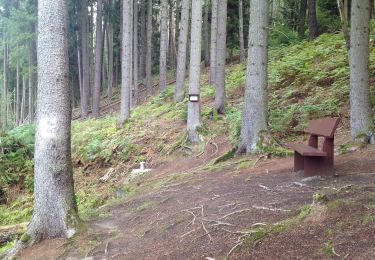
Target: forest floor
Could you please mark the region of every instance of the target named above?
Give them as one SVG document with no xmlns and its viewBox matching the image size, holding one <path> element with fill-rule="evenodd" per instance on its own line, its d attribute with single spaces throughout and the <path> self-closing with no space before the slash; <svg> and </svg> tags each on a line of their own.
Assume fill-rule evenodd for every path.
<svg viewBox="0 0 375 260">
<path fill-rule="evenodd" d="M 234 158 L 224 158 L 239 140 L 242 119 L 243 95 L 246 78 L 246 64 L 231 64 L 226 70 L 227 114 L 221 117 L 212 112 L 215 89 L 209 85 L 209 75 L 207 71 L 202 72 L 202 144 L 196 147 L 190 145 L 186 139 L 187 101 L 173 104 L 173 84 L 166 91 L 148 100 L 132 111 L 132 119 L 121 129 L 117 128 L 118 94 L 110 99 L 103 97 L 101 104 L 102 118 L 72 122 L 72 151 L 75 186 L 79 214 L 85 221 L 77 235 L 68 240 L 47 240 L 23 251 L 18 259 L 256 259 L 375 259 L 375 146 L 360 148 L 350 141 L 349 128 L 349 97 L 347 51 L 341 34 L 326 34 L 311 42 L 303 42 L 270 51 L 269 102 L 270 131 L 263 150 L 257 155 Z M 292 172 L 293 160 L 284 144 L 298 140 L 306 142 L 303 132 L 309 119 L 338 115 L 343 120 L 335 136 L 336 154 L 336 177 L 306 179 L 301 175 Z M 33 201 L 32 195 L 19 196 L 19 189 L 15 189 L 9 206 L 0 206 L 0 217 L 4 215 L 3 225 L 27 224 L 31 216 Z M 372 48 L 370 73 L 372 100 L 375 107 L 375 48 Z M 133 179 L 129 173 L 144 160 L 153 171 Z M 75 120 L 79 118 L 79 110 L 73 112 Z M 7 249 L 14 244 L 14 240 L 6 243 Z M 103 176 L 110 178 L 101 182 Z"/>
<path fill-rule="evenodd" d="M 167 163 L 136 179 L 137 193 L 130 190 L 124 198 L 98 209 L 96 219 L 87 222 L 83 231 L 69 241 L 61 240 L 46 241 L 24 251 L 18 259 L 209 259 L 303 259 L 375 259 L 375 165 L 373 161 L 375 154 L 375 146 L 338 156 L 336 160 L 336 177 L 312 178 L 305 178 L 301 175 L 292 173 L 293 158 L 273 159 L 260 158 L 246 168 L 237 167 L 243 162 L 244 158 L 233 159 L 216 168 L 212 165 L 212 160 L 230 149 L 229 141 L 222 137 L 208 144 L 201 156 L 180 157 L 175 156 Z M 317 199 L 322 196 L 315 194 L 325 194 L 328 200 L 324 203 L 313 203 L 313 195 Z"/>
</svg>

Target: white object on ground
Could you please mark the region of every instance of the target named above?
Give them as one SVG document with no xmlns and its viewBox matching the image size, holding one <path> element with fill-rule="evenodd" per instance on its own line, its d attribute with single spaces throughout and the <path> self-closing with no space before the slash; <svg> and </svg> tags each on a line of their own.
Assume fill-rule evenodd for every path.
<svg viewBox="0 0 375 260">
<path fill-rule="evenodd" d="M 145 162 L 140 162 L 140 167 L 139 169 L 135 169 L 130 173 L 135 174 L 141 175 L 147 172 L 149 172 L 152 170 L 150 169 L 146 169 L 145 166 Z"/>
</svg>

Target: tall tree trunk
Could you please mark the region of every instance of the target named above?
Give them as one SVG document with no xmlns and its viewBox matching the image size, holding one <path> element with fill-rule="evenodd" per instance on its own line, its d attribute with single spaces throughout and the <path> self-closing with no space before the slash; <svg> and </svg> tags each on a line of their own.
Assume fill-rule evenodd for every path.
<svg viewBox="0 0 375 260">
<path fill-rule="evenodd" d="M 77 53 L 77 58 L 78 76 L 78 81 L 80 97 L 82 97 L 83 93 L 83 88 L 82 63 L 82 53 L 80 45 L 80 43 L 82 40 L 80 34 L 82 33 L 78 30 L 76 31 L 77 45 L 76 49 Z M 72 96 L 74 100 L 74 90 L 72 87 Z M 73 107 L 74 109 L 74 106 Z"/>
<path fill-rule="evenodd" d="M 249 50 L 248 57 L 247 80 L 246 84 L 243 117 L 241 133 L 241 143 L 238 149 L 237 153 L 240 154 L 245 152 L 250 153 L 256 151 L 260 132 L 267 129 L 267 73 L 268 51 L 268 1 L 260 0 L 251 0 L 249 36 Z"/>
<path fill-rule="evenodd" d="M 205 42 L 204 48 L 205 66 L 206 67 L 208 67 L 210 64 L 210 59 L 209 36 L 209 0 L 205 0 L 204 5 L 204 44 Z"/>
<path fill-rule="evenodd" d="M 111 99 L 113 94 L 114 82 L 114 47 L 113 30 L 113 26 L 112 22 L 109 21 L 108 23 L 107 32 L 107 36 L 108 56 L 108 94 L 107 92 L 108 99 Z"/>
<path fill-rule="evenodd" d="M 147 38 L 146 63 L 146 87 L 147 95 L 148 97 L 152 96 L 153 89 L 152 88 L 152 0 L 146 0 L 148 1 L 147 6 L 147 30 L 146 35 L 147 33 Z"/>
<path fill-rule="evenodd" d="M 38 90 L 37 123 L 35 141 L 35 171 L 34 189 L 35 201 L 33 215 L 27 231 L 10 255 L 14 254 L 23 247 L 37 242 L 43 239 L 59 237 L 68 238 L 74 236 L 79 221 L 74 192 L 70 145 L 71 127 L 71 106 L 70 97 L 71 93 L 68 80 L 68 54 L 67 31 L 67 5 L 66 0 L 38 0 L 38 21 L 39 26 L 38 43 Z"/>
<path fill-rule="evenodd" d="M 361 134 L 365 134 L 372 128 L 372 108 L 370 99 L 369 78 L 369 52 L 370 10 L 370 1 L 352 0 L 351 17 L 351 26 L 349 60 L 350 64 L 350 116 L 351 134 L 354 139 Z"/>
<path fill-rule="evenodd" d="M 19 64 L 17 61 L 16 70 L 16 101 L 15 99 L 16 104 L 16 108 L 15 113 L 16 117 L 15 118 L 16 125 L 17 127 L 20 123 L 20 69 Z"/>
<path fill-rule="evenodd" d="M 95 60 L 94 41 L 95 41 L 94 34 L 94 9 L 93 4 L 92 2 L 90 7 L 89 24 L 89 70 L 90 75 L 89 92 L 89 103 L 91 103 L 91 109 L 92 107 L 93 100 L 92 99 L 94 86 L 95 78 Z"/>
<path fill-rule="evenodd" d="M 22 87 L 21 102 L 21 106 L 20 117 L 19 124 L 23 124 L 25 119 L 26 103 L 26 79 L 24 75 L 22 77 Z"/>
<path fill-rule="evenodd" d="M 218 0 L 211 0 L 212 6 L 211 30 L 211 38 L 210 65 L 210 84 L 213 85 L 215 84 L 216 75 L 217 59 L 216 61 L 217 47 L 217 27 L 218 21 L 217 17 L 218 13 Z"/>
<path fill-rule="evenodd" d="M 168 62 L 169 66 L 171 69 L 175 69 L 176 65 L 176 53 L 175 34 L 175 29 L 174 16 L 173 7 L 172 9 L 173 4 L 171 3 L 169 10 L 169 36 L 168 55 Z"/>
<path fill-rule="evenodd" d="M 167 83 L 167 68 L 166 64 L 167 60 L 168 36 L 168 0 L 161 0 L 160 15 L 160 50 L 159 71 L 159 87 L 161 92 L 165 91 Z"/>
<path fill-rule="evenodd" d="M 190 62 L 189 85 L 189 95 L 200 95 L 200 74 L 201 52 L 201 45 L 202 23 L 202 5 L 200 0 L 193 0 L 192 3 L 191 33 L 191 39 Z M 188 106 L 187 131 L 190 142 L 195 143 L 199 143 L 200 139 L 199 135 L 197 131 L 201 125 L 200 112 L 200 100 L 197 102 L 193 102 L 189 101 Z"/>
<path fill-rule="evenodd" d="M 94 118 L 98 118 L 100 113 L 99 109 L 100 105 L 101 83 L 102 71 L 102 67 L 103 43 L 103 27 L 102 23 L 103 21 L 102 17 L 103 5 L 102 0 L 98 0 L 97 4 L 96 27 L 96 35 L 95 58 L 95 71 L 94 76 L 95 78 L 93 92 L 92 114 Z"/>
<path fill-rule="evenodd" d="M 188 37 L 189 25 L 190 10 L 191 0 L 182 0 L 181 20 L 180 25 L 179 45 L 178 50 L 177 66 L 176 81 L 176 89 L 174 99 L 175 102 L 181 102 L 184 98 L 184 87 L 186 68 L 186 60 L 187 56 L 186 54 Z"/>
<path fill-rule="evenodd" d="M 271 17 L 274 28 L 280 17 L 280 9 L 282 8 L 280 8 L 283 3 L 283 1 L 281 0 L 273 0 L 272 5 L 272 17 Z"/>
<path fill-rule="evenodd" d="M 34 50 L 35 52 L 35 47 L 32 41 L 30 41 L 29 46 L 29 124 L 33 123 L 34 122 L 35 112 L 35 96 L 36 84 L 36 80 L 34 71 L 35 65 L 35 59 L 36 61 Z"/>
<path fill-rule="evenodd" d="M 217 63 L 215 85 L 216 89 L 215 96 L 215 110 L 220 114 L 225 114 L 225 103 L 226 99 L 225 86 L 225 76 L 226 54 L 226 44 L 227 10 L 227 0 L 218 0 L 217 33 L 217 44 L 216 55 Z"/>
<path fill-rule="evenodd" d="M 138 42 L 138 2 L 134 0 L 134 6 L 133 13 L 134 11 L 133 34 L 134 40 L 133 47 L 134 51 L 133 52 L 133 64 L 134 62 L 133 71 L 134 91 L 134 101 L 133 105 L 136 106 L 139 104 L 139 100 L 138 83 L 138 47 L 139 49 Z"/>
<path fill-rule="evenodd" d="M 176 62 L 177 64 L 178 47 L 179 38 L 178 40 L 179 33 L 179 29 L 180 17 L 180 10 L 181 12 L 180 4 L 180 0 L 176 0 L 175 3 L 175 24 L 174 29 L 175 27 L 174 41 L 176 45 Z"/>
<path fill-rule="evenodd" d="M 132 36 L 131 38 L 132 32 L 131 28 L 132 20 L 131 12 L 132 0 L 123 0 L 123 29 L 122 38 L 123 36 L 122 43 L 122 60 L 121 58 L 122 66 L 122 73 L 121 96 L 121 103 L 119 123 L 121 127 L 130 117 L 131 93 L 131 83 L 132 85 L 131 78 L 131 58 L 132 52 L 131 54 Z"/>
<path fill-rule="evenodd" d="M 308 10 L 309 28 L 309 40 L 313 40 L 318 37 L 318 25 L 316 11 L 317 5 L 316 7 L 317 0 L 308 0 Z"/>
<path fill-rule="evenodd" d="M 107 23 L 106 19 L 103 19 L 103 24 L 102 41 L 102 45 L 101 72 L 101 93 L 102 93 L 104 89 L 104 85 L 106 84 L 106 81 L 108 73 L 107 69 L 108 69 L 106 62 L 107 61 L 106 56 L 108 48 L 106 39 L 107 37 Z"/>
<path fill-rule="evenodd" d="M 343 36 L 345 40 L 347 50 L 351 49 L 350 48 L 350 34 L 349 29 L 348 10 L 348 1 L 346 0 L 337 0 L 340 16 L 342 28 Z"/>
<path fill-rule="evenodd" d="M 243 62 L 245 59 L 245 55 L 244 38 L 243 20 L 243 1 L 241 0 L 239 0 L 239 31 L 240 49 L 240 62 Z"/>
<path fill-rule="evenodd" d="M 88 115 L 89 106 L 90 84 L 90 71 L 89 36 L 89 28 L 88 24 L 89 22 L 88 9 L 87 0 L 82 0 L 81 5 L 80 25 L 81 37 L 81 46 L 82 60 L 81 58 L 82 66 L 82 84 L 81 107 L 81 112 L 82 118 L 86 118 Z"/>
<path fill-rule="evenodd" d="M 147 49 L 146 38 L 146 11 L 147 7 L 146 2 L 148 0 L 141 0 L 140 3 L 140 53 L 139 70 L 139 74 L 142 80 L 146 77 L 146 55 Z"/>
<path fill-rule="evenodd" d="M 305 24 L 306 20 L 307 4 L 307 0 L 301 0 L 300 3 L 300 9 L 298 23 L 298 30 L 299 38 L 302 39 L 304 38 L 305 34 Z"/>
<path fill-rule="evenodd" d="M 3 120 L 3 127 L 6 128 L 8 121 L 8 79 L 7 81 L 8 75 L 8 46 L 5 39 L 4 49 L 3 64 L 3 103 L 4 101 L 3 108 L 3 113 L 4 113 L 2 118 Z"/>
<path fill-rule="evenodd" d="M 130 36 L 129 34 L 130 40 L 130 49 L 129 58 L 130 68 L 129 72 L 130 84 L 130 109 L 132 109 L 133 105 L 134 94 L 134 90 L 133 71 L 133 29 L 133 20 L 134 22 L 133 15 L 133 6 L 134 8 L 133 2 L 131 2 L 130 7 L 130 16 L 129 20 L 130 24 Z"/>
</svg>

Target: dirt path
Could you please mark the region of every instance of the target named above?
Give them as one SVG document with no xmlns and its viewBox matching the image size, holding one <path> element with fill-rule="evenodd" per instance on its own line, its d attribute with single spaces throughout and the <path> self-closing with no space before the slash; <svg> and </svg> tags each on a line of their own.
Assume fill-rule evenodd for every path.
<svg viewBox="0 0 375 260">
<path fill-rule="evenodd" d="M 360 188 L 375 184 L 374 148 L 338 157 L 336 163 L 339 176 L 312 180 L 304 182 L 303 177 L 292 173 L 292 158 L 267 160 L 259 162 L 256 166 L 241 170 L 231 168 L 214 171 L 194 170 L 195 166 L 207 163 L 214 157 L 228 149 L 225 140 L 218 141 L 218 150 L 212 145 L 201 158 L 180 159 L 156 169 L 153 173 L 138 180 L 139 193 L 131 199 L 117 205 L 105 208 L 105 218 L 88 223 L 88 231 L 67 245 L 49 254 L 45 251 L 44 258 L 54 258 L 58 255 L 62 258 L 79 259 L 87 257 L 94 259 L 204 259 L 209 256 L 218 259 L 225 259 L 230 250 L 236 245 L 243 232 L 250 230 L 254 224 L 273 224 L 296 215 L 302 206 L 312 203 L 313 194 L 322 190 L 329 194 L 346 185 L 351 185 Z M 312 258 L 321 259 L 325 254 L 320 249 L 325 240 L 324 227 L 337 221 L 333 219 L 324 223 L 320 223 L 314 229 L 301 228 L 299 232 L 293 231 L 271 236 L 255 247 L 245 247 L 230 254 L 231 259 L 292 259 L 305 259 L 308 252 Z M 356 248 L 358 240 L 364 240 L 360 249 L 365 257 L 356 259 L 371 259 L 375 252 L 375 224 L 366 229 L 366 237 L 353 236 L 347 239 L 356 239 L 356 243 L 343 243 L 339 249 L 346 252 Z M 34 249 L 27 249 L 19 259 L 40 259 L 41 255 Z"/>
</svg>

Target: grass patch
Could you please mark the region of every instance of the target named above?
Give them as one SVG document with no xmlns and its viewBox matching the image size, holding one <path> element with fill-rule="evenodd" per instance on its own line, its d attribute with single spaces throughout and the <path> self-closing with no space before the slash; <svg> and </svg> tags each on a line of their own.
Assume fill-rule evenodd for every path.
<svg viewBox="0 0 375 260">
<path fill-rule="evenodd" d="M 183 175 L 181 174 L 173 174 L 173 175 L 159 179 L 154 182 L 151 184 L 153 189 L 156 190 L 158 190 L 163 188 L 174 183 L 183 178 Z"/>
<path fill-rule="evenodd" d="M 10 241 L 1 246 L 0 247 L 0 258 L 2 253 L 3 254 L 4 254 L 14 246 L 16 242 L 16 240 L 12 241 Z"/>
<path fill-rule="evenodd" d="M 354 205 L 355 205 L 356 202 L 352 199 L 340 199 L 333 201 L 329 201 L 327 204 L 328 209 L 332 211 L 340 211 L 350 207 Z"/>
<path fill-rule="evenodd" d="M 155 208 L 156 204 L 154 201 L 147 201 L 141 204 L 141 205 L 137 207 L 136 211 L 141 212 L 146 210 Z"/>
<path fill-rule="evenodd" d="M 253 244 L 255 245 L 260 242 L 266 237 L 271 234 L 277 235 L 282 233 L 283 232 L 296 226 L 299 224 L 310 214 L 312 208 L 311 204 L 306 206 L 302 207 L 297 215 L 293 217 L 285 219 L 271 226 L 258 227 L 250 229 L 250 235 L 249 239 L 248 244 Z"/>
<path fill-rule="evenodd" d="M 312 207 L 309 205 L 307 205 L 302 208 L 297 216 L 284 220 L 278 223 L 272 227 L 271 232 L 271 233 L 275 234 L 279 234 L 293 227 L 294 227 L 300 223 L 310 214 Z"/>
<path fill-rule="evenodd" d="M 333 242 L 332 241 L 328 241 L 321 250 L 324 253 L 330 257 L 334 257 L 335 253 L 334 255 L 334 251 Z"/>
<path fill-rule="evenodd" d="M 369 226 L 371 224 L 375 224 L 375 215 L 373 214 L 365 214 L 362 219 L 362 224 L 365 226 Z"/>
<path fill-rule="evenodd" d="M 33 210 L 33 200 L 34 202 L 33 196 L 22 196 L 16 200 L 10 207 L 8 207 L 4 205 L 0 206 L 0 226 L 3 226 L 16 224 L 24 222 L 28 222 L 31 218 Z"/>
</svg>

